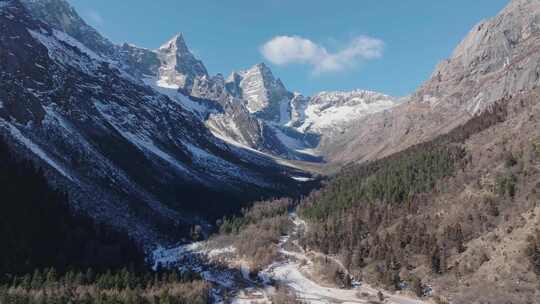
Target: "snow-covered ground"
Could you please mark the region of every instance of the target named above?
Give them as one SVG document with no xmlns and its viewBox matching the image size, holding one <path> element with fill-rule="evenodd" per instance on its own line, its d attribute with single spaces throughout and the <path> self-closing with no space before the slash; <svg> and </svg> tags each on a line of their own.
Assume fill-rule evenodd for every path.
<svg viewBox="0 0 540 304">
<path fill-rule="evenodd" d="M 299 251 L 291 251 L 284 249 L 284 244 L 297 234 L 300 229 L 305 230 L 307 228 L 306 223 L 294 214 L 291 217 L 294 224 L 294 228 L 290 235 L 282 238 L 278 249 L 285 259 L 283 262 L 276 262 L 261 273 L 260 276 L 266 281 L 274 281 L 281 285 L 285 285 L 292 289 L 300 300 L 306 303 L 312 303 L 316 304 L 323 303 L 368 303 L 377 298 L 377 294 L 379 290 L 372 288 L 366 284 L 362 284 L 358 282 L 353 282 L 354 289 L 342 289 L 323 286 L 305 275 L 313 265 L 310 258 L 298 245 Z M 423 303 L 422 301 L 398 295 L 395 295 L 383 292 L 386 298 L 386 303 L 401 304 L 419 304 Z M 268 294 L 272 291 L 268 289 Z"/>
<path fill-rule="evenodd" d="M 25 136 L 23 134 L 20 130 L 10 123 L 9 123 L 4 120 L 0 120 L 0 127 L 5 127 L 10 132 L 11 136 L 52 167 L 61 174 L 73 182 L 75 180 L 67 171 L 63 166 L 58 163 L 51 157 L 41 148 L 31 140 Z"/>
<path fill-rule="evenodd" d="M 143 80 L 144 83 L 149 86 L 157 92 L 167 96 L 173 101 L 200 117 L 204 117 L 208 113 L 213 111 L 201 103 L 194 101 L 187 96 L 184 95 L 179 92 L 179 86 L 177 85 L 170 84 L 165 81 L 154 76 L 146 76 Z"/>
<path fill-rule="evenodd" d="M 271 303 L 271 297 L 276 291 L 275 286 L 285 286 L 293 291 L 298 299 L 306 303 L 320 304 L 325 303 L 370 303 L 378 298 L 378 290 L 359 282 L 353 282 L 354 289 L 343 289 L 325 286 L 306 275 L 313 266 L 311 259 L 312 254 L 307 254 L 298 246 L 298 251 L 291 251 L 284 248 L 286 243 L 291 242 L 297 245 L 296 237 L 300 230 L 308 229 L 305 222 L 294 214 L 290 214 L 295 227 L 290 234 L 282 237 L 279 244 L 279 248 L 282 258 L 274 263 L 258 274 L 257 278 L 250 277 L 249 269 L 246 263 L 240 260 L 230 264 L 238 267 L 217 267 L 205 264 L 223 255 L 234 255 L 235 249 L 231 247 L 212 249 L 203 242 L 186 245 L 170 249 L 158 249 L 152 254 L 157 267 L 157 262 L 164 266 L 175 266 L 199 272 L 203 278 L 215 285 L 213 294 L 215 303 L 232 303 L 237 304 L 260 303 Z M 394 294 L 382 291 L 386 299 L 384 303 L 391 304 L 423 304 L 424 302 L 407 296 Z M 230 294 L 234 295 L 232 299 L 225 300 L 222 294 Z"/>
<path fill-rule="evenodd" d="M 303 105 L 296 109 L 302 113 L 296 113 L 295 116 L 302 119 L 298 121 L 293 120 L 288 124 L 302 122 L 297 130 L 303 133 L 308 131 L 320 134 L 327 134 L 328 129 L 344 128 L 363 117 L 389 109 L 397 105 L 398 103 L 395 98 L 380 93 L 361 90 L 347 92 L 322 92 L 312 97 Z"/>
</svg>

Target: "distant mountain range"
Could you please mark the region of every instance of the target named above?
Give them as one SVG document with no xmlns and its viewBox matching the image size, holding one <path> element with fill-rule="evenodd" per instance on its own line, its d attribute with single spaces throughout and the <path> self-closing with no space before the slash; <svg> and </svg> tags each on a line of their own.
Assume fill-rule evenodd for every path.
<svg viewBox="0 0 540 304">
<path fill-rule="evenodd" d="M 490 108 L 494 102 L 533 88 L 540 82 L 536 17 L 523 9 L 538 6 L 536 1 L 514 1 L 495 19 L 479 24 L 458 47 L 452 57 L 439 65 L 431 78 L 417 92 L 406 98 L 395 98 L 381 93 L 358 90 L 350 92 L 322 92 L 310 97 L 290 91 L 263 62 L 245 70 L 233 72 L 226 78 L 222 75 L 209 75 L 204 63 L 193 55 L 180 33 L 154 51 L 129 44 L 117 45 L 112 43 L 87 24 L 65 0 L 0 0 L 0 131 L 14 149 L 41 164 L 54 184 L 69 191 L 74 205 L 101 220 L 129 229 L 137 238 L 152 242 L 167 234 L 171 227 L 201 224 L 235 211 L 252 200 L 272 196 L 299 195 L 310 189 L 313 176 L 304 169 L 327 165 L 338 167 L 349 162 L 367 161 L 386 156 L 449 131 Z"/>
<path fill-rule="evenodd" d="M 95 220 L 125 230 L 147 250 L 187 240 L 190 233 L 202 237 L 216 222 L 264 198 L 251 212 L 255 215 L 224 220 L 225 241 L 233 244 L 213 251 L 228 256 L 218 262 L 219 268 L 247 242 L 251 254 L 243 254 L 234 265 L 251 290 L 256 279 L 244 267 L 248 261 L 274 263 L 277 253 L 289 255 L 283 284 L 304 293 L 304 284 L 328 274 L 318 270 L 306 281 L 300 274 L 289 281 L 289 273 L 316 263 L 298 263 L 298 252 L 304 261 L 319 256 L 342 262 L 346 278 L 333 268 L 334 277 L 351 281 L 350 275 L 394 289 L 411 289 L 421 298 L 431 295 L 437 303 L 532 303 L 538 297 L 540 237 L 540 0 L 512 0 L 497 16 L 477 24 L 449 57 L 438 65 L 432 75 L 416 92 L 402 99 L 360 89 L 350 92 L 322 92 L 309 97 L 292 91 L 263 63 L 228 75 L 209 75 L 204 63 L 193 55 L 180 33 L 154 51 L 129 44 L 115 45 L 85 23 L 65 0 L 0 0 L 0 146 L 6 169 L 4 181 L 17 174 L 16 187 L 4 208 L 18 216 L 3 215 L 9 220 L 3 233 L 10 235 L 11 226 L 25 227 L 18 221 L 41 193 L 51 196 L 45 201 L 68 200 L 73 208 L 91 216 Z M 20 243 L 14 233 L 5 270 L 14 256 L 18 265 L 34 268 L 15 248 L 22 248 L 32 257 L 44 238 L 34 241 L 38 218 L 45 224 L 70 213 L 63 204 L 60 212 L 49 211 L 26 218 L 32 229 L 25 230 Z M 186 253 L 183 245 L 160 257 L 171 262 Z M 25 204 L 17 205 L 27 179 L 34 179 Z M 294 221 L 293 238 L 283 236 L 288 216 Z M 76 216 L 58 232 L 78 229 Z M 73 243 L 69 234 L 55 240 L 62 246 Z M 325 180 L 314 172 L 339 172 Z M 48 252 L 53 258 L 63 246 Z M 270 201 L 281 196 L 294 199 Z M 112 237 L 104 245 L 117 243 Z M 17 164 L 25 164 L 19 173 Z"/>
<path fill-rule="evenodd" d="M 310 98 L 288 91 L 283 83 L 262 63 L 247 70 L 234 72 L 226 79 L 221 75 L 210 76 L 203 63 L 191 53 L 180 33 L 155 51 L 127 44 L 114 45 L 86 23 L 65 0 L 0 0 L 0 67 L 2 71 L 0 89 L 0 131 L 12 147 L 46 168 L 50 180 L 59 187 L 68 189 L 74 205 L 101 220 L 131 230 L 132 235 L 152 243 L 172 227 L 199 224 L 239 209 L 242 204 L 262 197 L 300 194 L 310 187 L 311 174 L 295 167 L 290 161 L 299 160 L 317 163 L 324 163 L 326 156 L 317 149 L 322 141 L 332 138 L 360 117 L 396 106 L 396 100 L 383 94 L 360 91 L 348 93 L 322 93 Z"/>
</svg>

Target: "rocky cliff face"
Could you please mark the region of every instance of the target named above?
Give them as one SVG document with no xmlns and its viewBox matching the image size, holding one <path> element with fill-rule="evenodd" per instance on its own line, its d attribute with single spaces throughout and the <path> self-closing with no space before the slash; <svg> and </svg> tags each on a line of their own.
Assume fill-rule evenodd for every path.
<svg viewBox="0 0 540 304">
<path fill-rule="evenodd" d="M 483 111 L 488 111 L 494 102 L 517 95 L 537 87 L 540 83 L 540 33 L 539 29 L 540 13 L 540 0 L 513 0 L 498 16 L 482 22 L 475 27 L 455 50 L 452 57 L 438 65 L 431 78 L 414 93 L 408 102 L 386 112 L 368 116 L 357 122 L 357 127 L 353 128 L 331 147 L 323 144 L 325 150 L 334 161 L 366 160 L 380 157 L 403 149 L 409 146 L 447 132 Z"/>
<path fill-rule="evenodd" d="M 540 65 L 538 61 L 538 54 L 540 31 L 540 2 L 528 0 L 513 0 L 498 16 L 477 24 L 455 50 L 451 58 L 441 63 L 435 71 L 432 77 L 416 94 L 416 99 L 436 104 L 441 102 L 454 104 L 471 114 L 475 114 L 484 110 L 495 101 L 521 91 L 529 90 L 538 85 L 540 78 Z"/>
<path fill-rule="evenodd" d="M 275 138 L 271 142 L 280 144 L 284 147 L 272 151 L 283 157 L 313 161 L 319 161 L 326 156 L 319 148 L 321 143 L 326 141 L 331 142 L 339 138 L 345 128 L 362 117 L 394 107 L 398 104 L 398 100 L 383 94 L 359 90 L 351 92 L 323 92 L 310 97 L 288 91 L 281 81 L 275 77 L 267 66 L 263 64 L 258 64 L 247 70 L 233 73 L 227 78 L 225 86 L 228 93 L 238 99 L 245 107 L 248 112 L 270 131 L 263 140 L 269 139 L 273 134 Z"/>
<path fill-rule="evenodd" d="M 227 86 L 232 94 L 244 101 L 249 112 L 263 119 L 271 121 L 281 122 L 289 120 L 288 108 L 292 94 L 288 91 L 280 80 L 275 78 L 271 71 L 265 64 L 260 63 L 247 70 L 238 72 L 234 72 L 227 78 Z"/>
<path fill-rule="evenodd" d="M 112 56 L 115 52 L 115 47 L 111 42 L 100 35 L 95 29 L 88 25 L 66 1 L 62 0 L 22 0 L 21 2 L 29 9 L 34 18 L 39 19 L 46 23 L 53 28 L 66 33 L 84 44 L 90 49 L 98 54 Z"/>
<path fill-rule="evenodd" d="M 183 38 L 182 34 L 178 34 L 158 49 L 157 53 L 161 63 L 158 73 L 159 81 L 166 85 L 180 88 L 188 92 L 192 89 L 195 78 L 208 76 L 207 70 L 201 61 L 195 58 L 195 57 L 189 50 Z"/>
</svg>

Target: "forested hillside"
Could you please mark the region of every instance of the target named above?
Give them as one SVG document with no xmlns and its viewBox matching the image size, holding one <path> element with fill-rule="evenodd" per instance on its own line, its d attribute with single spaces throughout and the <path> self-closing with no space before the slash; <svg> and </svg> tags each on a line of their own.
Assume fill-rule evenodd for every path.
<svg viewBox="0 0 540 304">
<path fill-rule="evenodd" d="M 152 272 L 146 263 L 144 253 L 126 234 L 100 224 L 70 208 L 65 194 L 50 187 L 42 170 L 35 167 L 32 162 L 17 158 L 0 137 L 0 183 L 2 187 L 2 199 L 0 205 L 0 238 L 2 242 L 0 253 L 0 303 L 179 303 L 208 303 L 210 286 L 191 274 L 180 274 L 176 271 L 164 272 Z"/>
<path fill-rule="evenodd" d="M 344 288 L 350 287 L 353 281 L 362 281 L 383 289 L 414 293 L 421 298 L 432 298 L 438 303 L 527 303 L 538 294 L 540 249 L 540 137 L 538 119 L 540 108 L 536 105 L 540 92 L 534 91 L 504 98 L 485 111 L 444 135 L 379 160 L 360 164 L 351 164 L 325 182 L 323 186 L 298 202 L 282 200 L 257 204 L 240 218 L 223 220 L 221 240 L 230 237 L 239 257 L 249 263 L 254 271 L 264 269 L 277 257 L 278 243 L 284 234 L 283 227 L 291 227 L 291 220 L 285 215 L 295 210 L 307 223 L 305 230 L 299 230 L 298 247 L 292 240 L 288 248 L 300 255 L 312 257 L 309 275 L 322 282 Z"/>
<path fill-rule="evenodd" d="M 503 99 L 490 109 L 447 134 L 379 160 L 363 164 L 351 165 L 328 181 L 326 185 L 302 200 L 298 209 L 301 216 L 310 222 L 301 243 L 303 247 L 339 257 L 350 272 L 358 279 L 375 282 L 396 290 L 405 288 L 414 290 L 419 296 L 432 295 L 468 301 L 483 299 L 523 300 L 536 292 L 531 287 L 538 283 L 538 221 L 536 215 L 538 203 L 538 162 L 540 158 L 535 118 L 538 110 L 535 104 L 537 92 Z M 530 280 L 526 284 L 509 294 L 510 280 Z M 474 289 L 493 289 L 496 285 L 502 289 L 489 293 L 474 294 Z M 497 271 L 504 264 L 506 277 Z M 517 134 L 529 134 L 525 139 Z"/>
<path fill-rule="evenodd" d="M 66 194 L 51 188 L 48 184 L 42 170 L 38 169 L 29 161 L 19 159 L 11 152 L 6 144 L 0 138 L 0 183 L 2 187 L 2 197 L 0 207 L 0 238 L 2 242 L 2 250 L 0 250 L 0 273 L 3 279 L 9 279 L 10 275 L 31 273 L 37 268 L 55 267 L 60 273 L 68 268 L 85 269 L 92 267 L 97 271 L 119 268 L 128 265 L 139 268 L 145 266 L 143 253 L 128 236 L 106 226 L 97 224 L 89 218 L 69 208 Z"/>
<path fill-rule="evenodd" d="M 121 303 L 140 304 L 159 304 L 163 303 L 178 304 L 203 304 L 210 303 L 210 284 L 189 273 L 180 274 L 177 270 L 153 273 L 149 272 L 135 272 L 124 269 L 112 272 L 96 273 L 90 269 L 84 272 L 70 271 L 61 276 L 53 269 L 46 269 L 42 271 L 37 270 L 30 274 L 20 277 L 15 277 L 13 281 L 0 286 L 0 303 L 55 304 L 117 304 Z"/>
</svg>

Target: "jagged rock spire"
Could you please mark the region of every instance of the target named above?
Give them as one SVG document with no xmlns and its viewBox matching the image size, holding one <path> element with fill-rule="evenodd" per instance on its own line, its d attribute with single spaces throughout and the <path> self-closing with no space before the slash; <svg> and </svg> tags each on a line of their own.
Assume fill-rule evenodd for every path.
<svg viewBox="0 0 540 304">
<path fill-rule="evenodd" d="M 280 80 L 275 78 L 270 68 L 263 63 L 259 63 L 247 70 L 234 72 L 227 78 L 227 87 L 231 93 L 244 100 L 249 111 L 267 119 L 276 120 L 280 120 L 280 103 L 287 102 L 292 98 L 292 93 L 288 92 L 284 85 Z"/>
<path fill-rule="evenodd" d="M 179 33 L 174 36 L 166 43 L 157 50 L 159 56 L 162 64 L 159 70 L 159 77 L 161 81 L 169 85 L 178 87 L 187 91 L 190 91 L 193 85 L 195 79 L 199 77 L 208 76 L 207 70 L 203 63 L 194 56 L 189 49 L 184 39 L 183 35 Z"/>
</svg>

